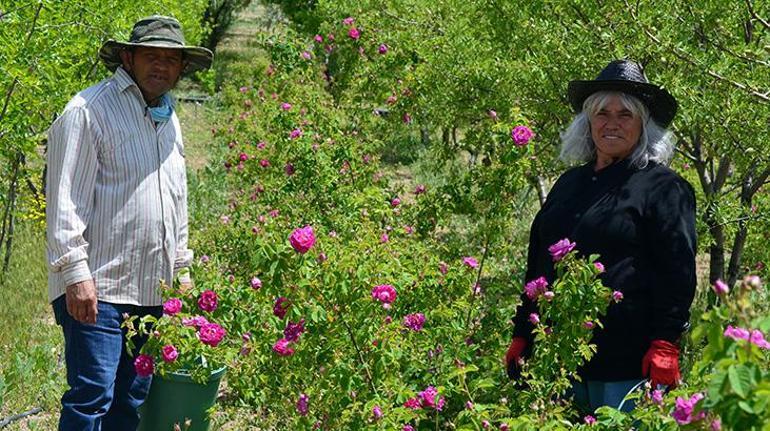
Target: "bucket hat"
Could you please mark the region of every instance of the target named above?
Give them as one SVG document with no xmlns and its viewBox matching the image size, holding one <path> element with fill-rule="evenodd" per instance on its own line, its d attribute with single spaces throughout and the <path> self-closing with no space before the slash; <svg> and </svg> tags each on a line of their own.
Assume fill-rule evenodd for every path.
<svg viewBox="0 0 770 431">
<path fill-rule="evenodd" d="M 617 91 L 633 95 L 643 102 L 649 110 L 651 117 L 663 127 L 668 127 L 676 114 L 678 104 L 675 98 L 663 87 L 650 83 L 645 75 L 642 67 L 636 62 L 629 60 L 614 60 L 607 65 L 594 80 L 575 80 L 568 83 L 568 98 L 571 105 L 576 112 L 580 112 L 583 108 L 583 104 L 590 95 L 600 91 Z"/>
<path fill-rule="evenodd" d="M 139 20 L 134 26 L 128 41 L 122 42 L 111 39 L 105 42 L 99 50 L 99 56 L 109 70 L 114 72 L 122 62 L 119 54 L 121 50 L 132 47 L 151 47 L 183 50 L 188 66 L 182 73 L 186 75 L 198 71 L 208 69 L 213 61 L 213 53 L 204 47 L 190 46 L 186 45 L 179 21 L 172 17 L 154 15 Z"/>
</svg>

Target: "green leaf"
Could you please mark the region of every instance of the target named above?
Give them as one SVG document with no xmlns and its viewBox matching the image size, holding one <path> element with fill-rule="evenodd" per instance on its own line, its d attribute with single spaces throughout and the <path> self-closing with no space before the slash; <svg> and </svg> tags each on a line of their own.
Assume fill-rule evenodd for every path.
<svg viewBox="0 0 770 431">
<path fill-rule="evenodd" d="M 731 365 L 728 369 L 728 378 L 732 389 L 736 394 L 742 398 L 746 398 L 750 391 L 752 385 L 751 372 L 747 367 L 740 365 Z"/>
</svg>

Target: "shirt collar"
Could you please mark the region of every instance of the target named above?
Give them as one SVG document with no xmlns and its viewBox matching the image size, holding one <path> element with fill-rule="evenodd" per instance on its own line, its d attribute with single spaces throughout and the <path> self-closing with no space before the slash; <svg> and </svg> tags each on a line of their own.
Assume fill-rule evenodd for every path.
<svg viewBox="0 0 770 431">
<path fill-rule="evenodd" d="M 631 158 L 626 158 L 603 168 L 598 171 L 594 171 L 595 159 L 593 159 L 584 165 L 583 166 L 584 172 L 589 176 L 596 178 L 615 178 L 621 176 L 625 173 L 636 170 L 636 169 L 631 163 Z"/>
</svg>

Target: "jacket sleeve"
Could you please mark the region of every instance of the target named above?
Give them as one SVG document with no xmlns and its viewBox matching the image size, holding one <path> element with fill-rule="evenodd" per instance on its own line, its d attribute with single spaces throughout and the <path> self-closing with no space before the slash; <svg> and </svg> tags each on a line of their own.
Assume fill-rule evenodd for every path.
<svg viewBox="0 0 770 431">
<path fill-rule="evenodd" d="M 88 243 L 83 236 L 92 213 L 94 195 L 98 165 L 96 146 L 97 137 L 86 108 L 77 106 L 67 110 L 57 119 L 49 130 L 48 141 L 46 189 L 47 253 L 50 271 L 62 273 L 65 286 L 90 279 L 92 275 L 88 265 Z"/>
<path fill-rule="evenodd" d="M 179 221 L 179 226 L 177 230 L 176 247 L 175 253 L 174 270 L 175 275 L 184 268 L 190 267 L 194 256 L 193 250 L 189 249 L 189 233 L 188 210 L 188 205 L 187 201 L 188 195 L 186 173 L 183 172 L 183 180 L 180 186 L 183 192 L 180 201 L 177 206 L 177 218 Z M 189 280 L 189 275 L 182 280 L 183 281 Z M 183 165 L 182 169 L 185 169 Z"/>
<path fill-rule="evenodd" d="M 697 241 L 695 227 L 695 196 L 691 185 L 679 176 L 657 179 L 651 190 L 648 208 L 650 216 L 647 220 L 648 256 L 651 261 L 652 319 L 652 338 L 676 342 L 688 326 L 690 311 L 696 288 L 696 279 L 695 256 L 697 248 Z"/>
</svg>

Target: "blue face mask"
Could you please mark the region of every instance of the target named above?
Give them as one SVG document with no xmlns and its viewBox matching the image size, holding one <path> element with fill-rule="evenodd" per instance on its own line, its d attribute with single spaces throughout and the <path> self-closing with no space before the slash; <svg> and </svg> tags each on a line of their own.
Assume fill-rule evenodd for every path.
<svg viewBox="0 0 770 431">
<path fill-rule="evenodd" d="M 167 92 L 162 97 L 159 107 L 148 107 L 152 118 L 157 123 L 169 121 L 173 113 L 174 109 L 173 102 L 171 98 Z"/>
</svg>

